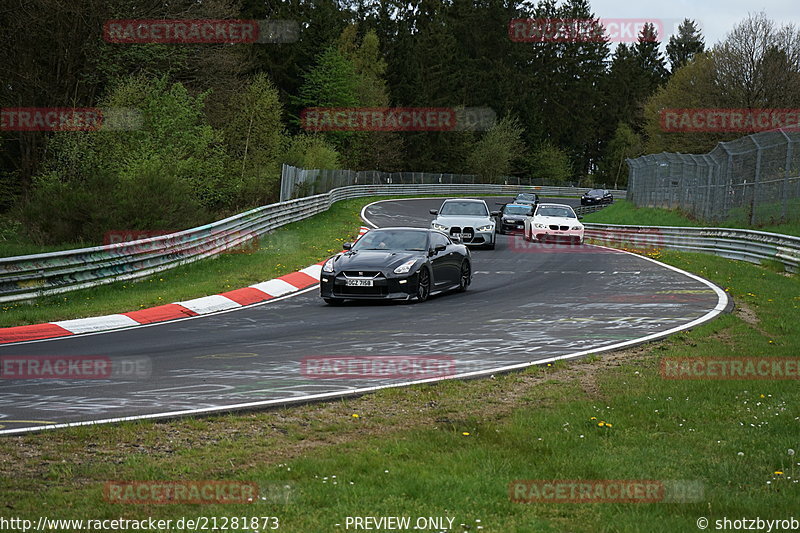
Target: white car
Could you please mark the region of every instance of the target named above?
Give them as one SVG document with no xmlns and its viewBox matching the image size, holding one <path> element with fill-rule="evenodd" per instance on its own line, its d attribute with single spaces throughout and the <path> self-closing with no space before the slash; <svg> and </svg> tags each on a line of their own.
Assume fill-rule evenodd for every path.
<svg viewBox="0 0 800 533">
<path fill-rule="evenodd" d="M 490 212 L 485 200 L 456 198 L 444 200 L 439 210 L 430 210 L 430 214 L 437 216 L 431 223 L 431 228 L 445 233 L 452 237 L 460 240 L 463 244 L 473 246 L 481 245 L 491 249 L 495 249 L 495 221 L 493 217 L 498 216 L 500 212 Z"/>
<path fill-rule="evenodd" d="M 579 221 L 577 216 L 571 206 L 563 204 L 540 203 L 532 216 L 526 218 L 524 224 L 524 238 L 529 241 L 537 240 L 542 241 L 550 239 L 563 240 L 583 245 L 584 235 L 584 226 Z"/>
</svg>

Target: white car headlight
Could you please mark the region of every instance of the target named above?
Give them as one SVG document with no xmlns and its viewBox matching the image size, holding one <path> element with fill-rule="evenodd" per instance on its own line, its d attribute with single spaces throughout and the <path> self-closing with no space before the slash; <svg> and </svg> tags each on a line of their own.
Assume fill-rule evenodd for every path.
<svg viewBox="0 0 800 533">
<path fill-rule="evenodd" d="M 335 257 L 332 257 L 327 260 L 324 264 L 321 271 L 330 273 L 334 272 L 334 263 Z"/>
<path fill-rule="evenodd" d="M 447 231 L 448 229 L 448 227 L 443 225 L 436 222 L 432 222 L 431 225 L 432 228 L 438 230 L 443 231 Z"/>
<path fill-rule="evenodd" d="M 405 274 L 409 272 L 416 262 L 416 259 L 411 259 L 394 269 L 394 274 Z"/>
<path fill-rule="evenodd" d="M 506 218 L 505 220 L 504 218 L 504 222 L 507 223 L 513 223 L 515 222 L 511 219 Z"/>
<path fill-rule="evenodd" d="M 545 225 L 541 223 L 536 223 L 533 225 L 537 228 L 545 228 Z"/>
<path fill-rule="evenodd" d="M 482 232 L 493 231 L 494 227 L 494 224 L 488 224 L 478 228 L 478 231 Z"/>
<path fill-rule="evenodd" d="M 582 230 L 584 226 L 578 225 L 571 227 L 572 230 Z"/>
</svg>

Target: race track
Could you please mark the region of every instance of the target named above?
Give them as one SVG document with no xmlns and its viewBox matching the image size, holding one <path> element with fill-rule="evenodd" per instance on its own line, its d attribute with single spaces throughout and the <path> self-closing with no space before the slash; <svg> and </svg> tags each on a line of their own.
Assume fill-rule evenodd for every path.
<svg viewBox="0 0 800 533">
<path fill-rule="evenodd" d="M 441 295 L 419 305 L 377 302 L 349 303 L 336 308 L 324 305 L 315 288 L 259 305 L 201 317 L 93 335 L 81 335 L 46 341 L 0 346 L 0 356 L 97 356 L 113 360 L 143 363 L 136 375 L 103 379 L 60 380 L 0 379 L 0 434 L 76 422 L 100 421 L 135 416 L 163 417 L 196 412 L 264 407 L 269 404 L 328 397 L 406 381 L 395 379 L 314 379 L 303 374 L 300 361 L 310 356 L 337 356 L 392 355 L 452 358 L 457 374 L 480 372 L 583 353 L 659 335 L 712 318 L 728 304 L 723 292 L 704 281 L 639 256 L 600 247 L 530 244 L 518 237 L 499 236 L 496 250 L 474 250 L 473 257 L 474 282 L 467 293 Z M 364 217 L 375 225 L 429 225 L 428 210 L 440 206 L 440 199 L 385 201 L 365 208 Z"/>
</svg>

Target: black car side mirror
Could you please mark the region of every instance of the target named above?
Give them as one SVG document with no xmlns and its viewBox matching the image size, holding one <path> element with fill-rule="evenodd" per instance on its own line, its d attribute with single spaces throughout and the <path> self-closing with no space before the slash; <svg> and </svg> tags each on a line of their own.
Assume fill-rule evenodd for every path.
<svg viewBox="0 0 800 533">
<path fill-rule="evenodd" d="M 434 246 L 434 250 L 437 252 L 440 252 L 446 250 L 447 246 L 443 244 L 438 244 Z"/>
<path fill-rule="evenodd" d="M 429 211 L 431 215 L 438 215 L 438 210 L 434 209 L 430 209 L 430 211 Z"/>
<path fill-rule="evenodd" d="M 494 217 L 500 216 L 500 211 L 493 211 L 489 214 Z"/>
<path fill-rule="evenodd" d="M 350 250 L 353 246 L 354 243 L 350 242 L 348 242 L 343 244 L 343 249 L 346 250 Z"/>
</svg>

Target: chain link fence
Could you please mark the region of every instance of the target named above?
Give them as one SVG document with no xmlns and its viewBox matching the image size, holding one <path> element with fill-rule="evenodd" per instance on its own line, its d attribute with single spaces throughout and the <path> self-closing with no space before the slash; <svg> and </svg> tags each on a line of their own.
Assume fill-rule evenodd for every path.
<svg viewBox="0 0 800 533">
<path fill-rule="evenodd" d="M 739 226 L 755 226 L 800 220 L 800 132 L 795 129 L 783 129 L 754 134 L 731 141 L 719 143 L 711 152 L 701 155 L 673 153 L 653 154 L 627 160 L 629 166 L 628 197 L 636 206 L 678 209 L 695 218 L 708 222 L 727 221 Z"/>
<path fill-rule="evenodd" d="M 493 181 L 474 175 L 443 173 L 409 172 L 395 172 L 338 170 L 312 170 L 299 168 L 284 164 L 282 168 L 280 202 L 312 195 L 323 194 L 337 188 L 353 185 L 384 185 L 399 184 L 404 185 L 427 184 L 494 184 L 524 186 L 579 186 L 579 182 L 571 183 L 549 183 L 541 178 L 524 178 L 505 176 Z M 602 184 L 591 184 L 582 188 L 609 188 Z"/>
</svg>

